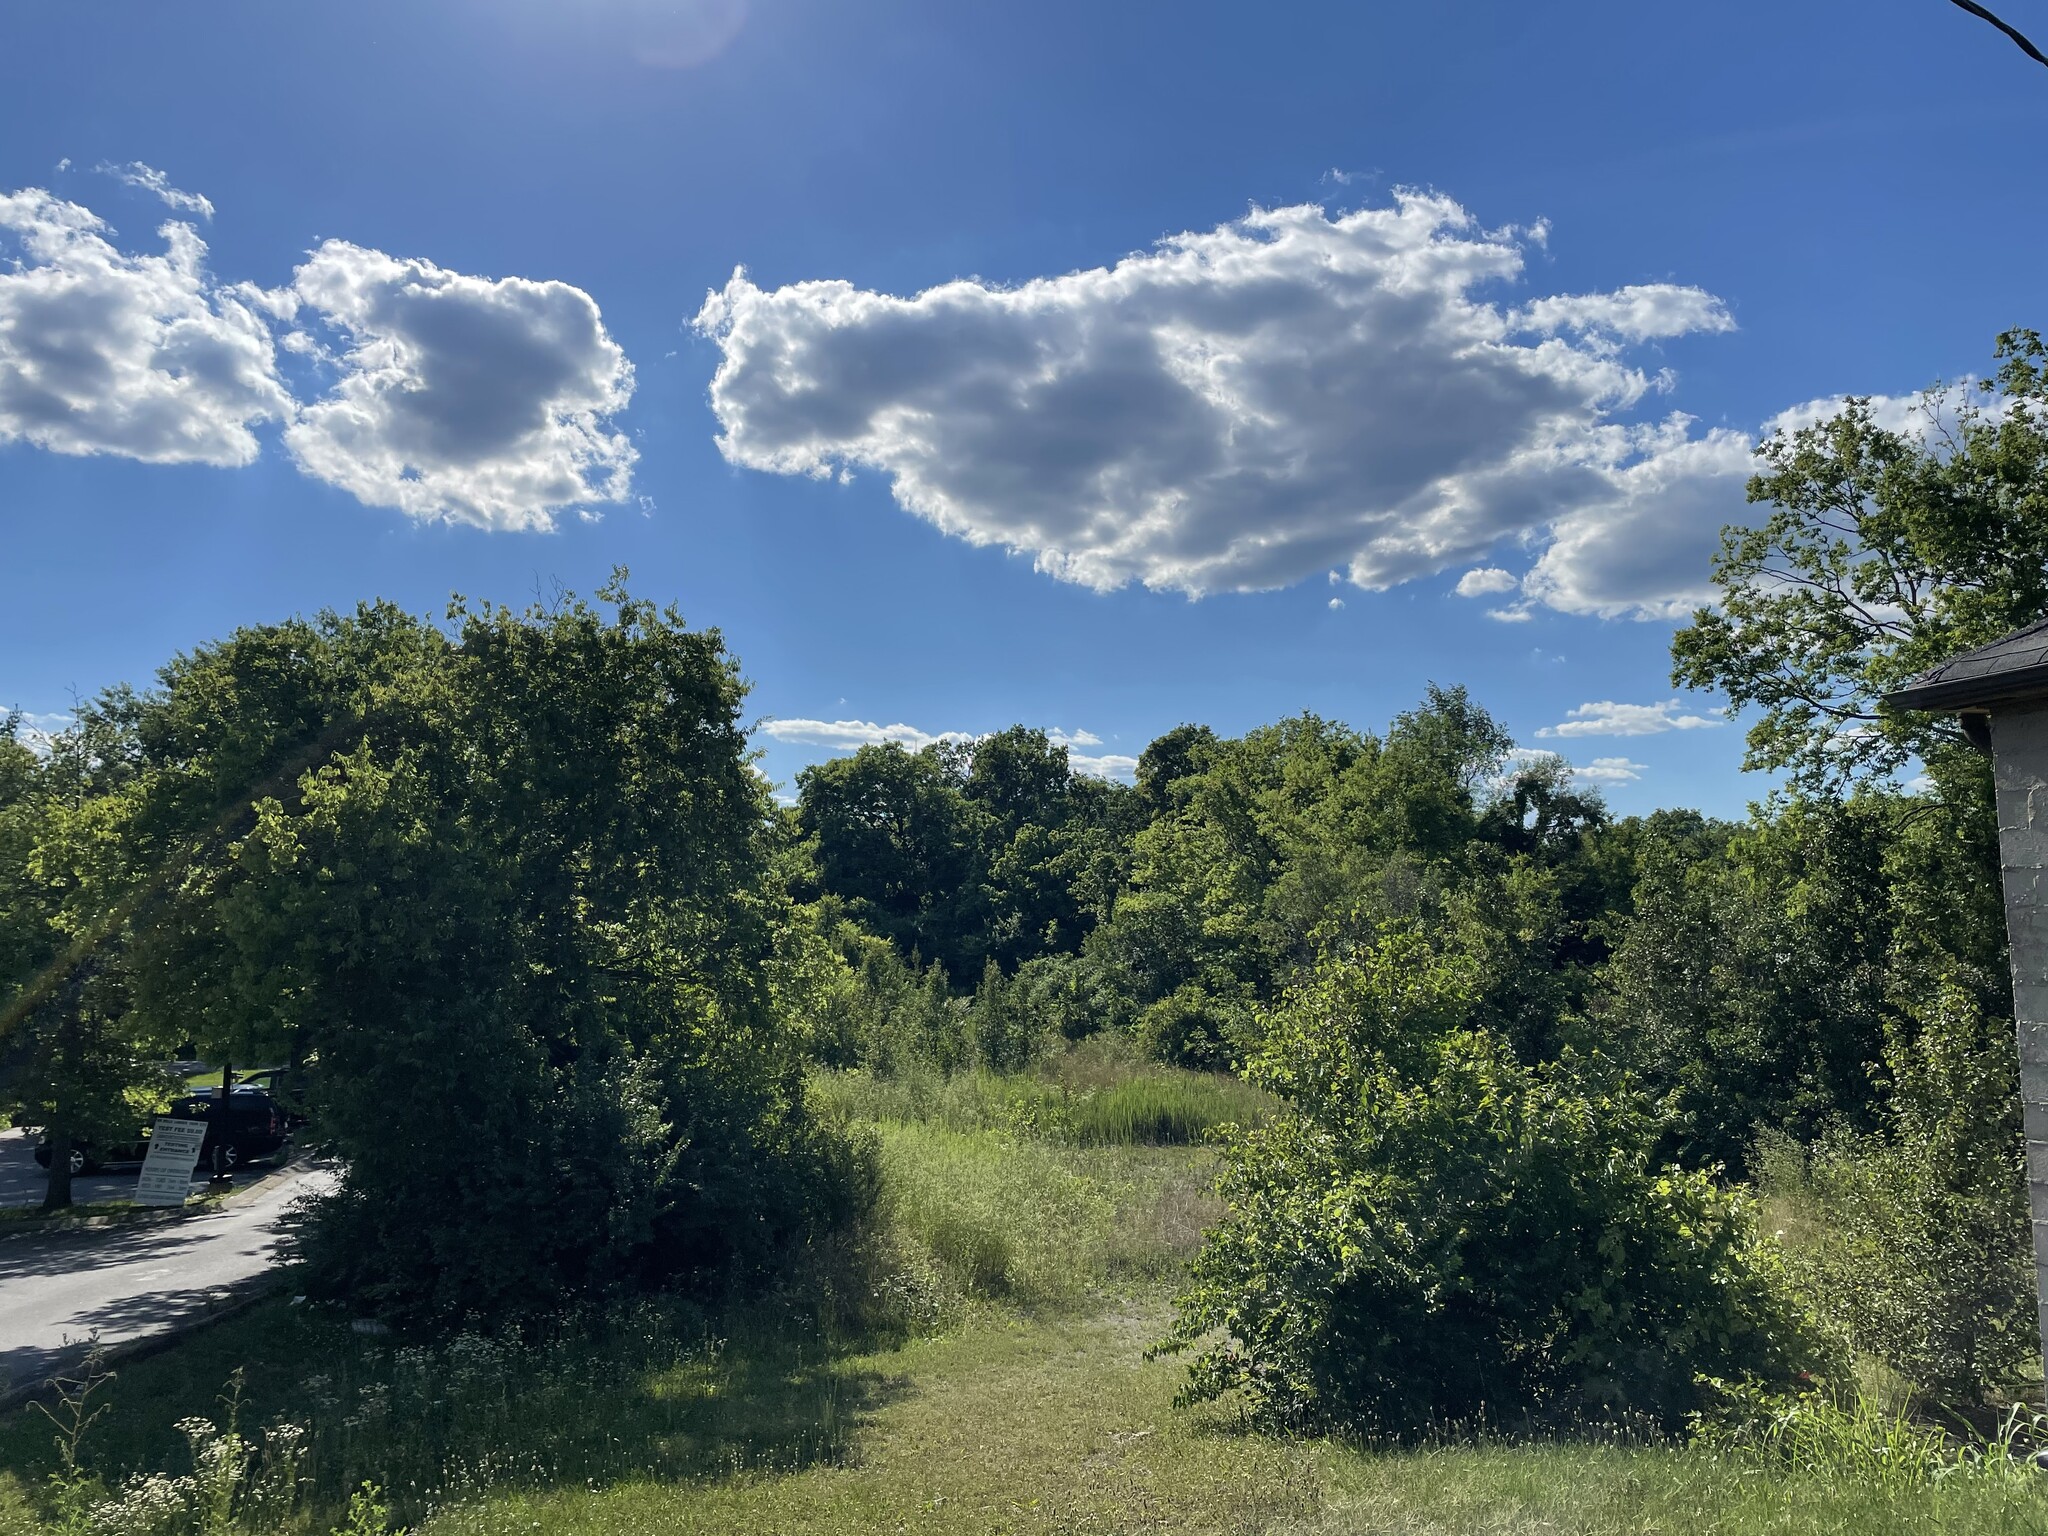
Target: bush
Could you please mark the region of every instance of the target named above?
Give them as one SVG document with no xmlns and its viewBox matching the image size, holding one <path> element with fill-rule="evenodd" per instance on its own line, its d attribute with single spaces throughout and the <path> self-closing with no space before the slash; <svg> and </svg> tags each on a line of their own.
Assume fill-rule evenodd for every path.
<svg viewBox="0 0 2048 1536">
<path fill-rule="evenodd" d="M 1921 1390 L 1959 1407 L 1988 1399 L 2029 1372 L 2038 1353 L 2037 1310 L 2014 1052 L 2003 1027 L 1993 1027 L 1964 988 L 1945 985 L 1920 1021 L 1917 1036 L 1894 1038 L 1886 1053 L 1893 1089 L 1885 1130 L 1872 1136 L 1838 1132 L 1815 1147 L 1805 1192 L 1819 1217 L 1809 1245 L 1794 1261 L 1821 1309 L 1859 1349 L 1881 1360 Z"/>
<path fill-rule="evenodd" d="M 1204 1400 L 1242 1389 L 1260 1420 L 1406 1436 L 1448 1424 L 1593 1417 L 1673 1425 L 1702 1402 L 1702 1376 L 1767 1383 L 1789 1382 L 1819 1349 L 1772 1248 L 1758 1241 L 1748 1204 L 1695 1173 L 1650 1166 L 1653 1118 L 1632 1090 L 1599 1082 L 1582 1064 L 1522 1065 L 1498 1036 L 1470 1025 L 1472 985 L 1463 968 L 1410 931 L 1393 931 L 1364 955 L 1328 954 L 1271 1018 L 1246 1075 L 1288 1102 L 1277 1120 L 1232 1139 L 1221 1188 L 1230 1212 L 1209 1237 L 1165 1349 L 1200 1346 L 1184 1396 Z"/>
<path fill-rule="evenodd" d="M 1147 1055 L 1166 1064 L 1197 1070 L 1218 1071 L 1229 1069 L 1251 1044 L 1251 1031 L 1244 1006 L 1211 994 L 1198 983 L 1188 983 L 1146 1008 L 1138 1022 L 1138 1042 Z"/>
</svg>

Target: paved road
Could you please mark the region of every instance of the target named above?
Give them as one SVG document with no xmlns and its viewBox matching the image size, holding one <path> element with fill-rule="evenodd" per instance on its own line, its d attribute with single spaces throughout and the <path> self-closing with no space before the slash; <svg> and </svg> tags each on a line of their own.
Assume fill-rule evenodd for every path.
<svg viewBox="0 0 2048 1536">
<path fill-rule="evenodd" d="M 332 1176 L 322 1169 L 295 1166 L 253 1184 L 216 1210 L 163 1224 L 0 1237 L 0 1392 L 43 1378 L 77 1358 L 95 1329 L 103 1343 L 115 1344 L 165 1330 L 217 1300 L 223 1291 L 259 1276 L 273 1261 L 277 1218 L 299 1196 L 323 1185 Z"/>
<path fill-rule="evenodd" d="M 0 1130 L 0 1208 L 39 1204 L 43 1198 L 48 1173 L 33 1161 L 37 1134 L 22 1128 Z M 133 1198 L 138 1169 L 75 1176 L 73 1183 L 73 1198 L 76 1203 Z"/>
</svg>

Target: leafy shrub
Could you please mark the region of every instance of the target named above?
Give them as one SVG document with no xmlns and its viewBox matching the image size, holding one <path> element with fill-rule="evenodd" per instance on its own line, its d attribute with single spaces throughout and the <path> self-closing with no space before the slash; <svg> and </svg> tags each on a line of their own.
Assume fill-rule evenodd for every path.
<svg viewBox="0 0 2048 1536">
<path fill-rule="evenodd" d="M 1473 987 L 1463 968 L 1411 931 L 1394 930 L 1361 956 L 1330 952 L 1270 1020 L 1247 1075 L 1288 1102 L 1284 1114 L 1229 1144 L 1222 1190 L 1230 1209 L 1200 1256 L 1166 1349 L 1200 1348 L 1184 1395 L 1201 1400 L 1241 1389 L 1265 1421 L 1399 1434 L 1483 1419 L 1617 1417 L 1673 1424 L 1702 1401 L 1701 1376 L 1782 1384 L 1817 1350 L 1773 1248 L 1757 1240 L 1749 1206 L 1699 1174 L 1649 1165 L 1654 1123 L 1638 1096 L 1571 1063 L 1525 1066 L 1496 1034 L 1469 1026 Z"/>
<path fill-rule="evenodd" d="M 1147 1055 L 1166 1064 L 1198 1070 L 1220 1071 L 1230 1068 L 1251 1044 L 1249 1022 L 1244 1006 L 1206 991 L 1200 984 L 1189 982 L 1146 1008 L 1138 1020 L 1138 1041 Z"/>
<path fill-rule="evenodd" d="M 1885 1130 L 1869 1136 L 1843 1132 L 1825 1139 L 1814 1149 L 1804 1190 L 1819 1215 L 1809 1244 L 1794 1261 L 1822 1310 L 1855 1344 L 1942 1401 L 1963 1405 L 1987 1399 L 2028 1372 L 2038 1351 L 2037 1310 L 2013 1047 L 2003 1028 L 1990 1025 L 1967 990 L 1944 985 L 1911 1038 L 1898 1034 L 1886 1050 L 1892 1091 Z"/>
</svg>

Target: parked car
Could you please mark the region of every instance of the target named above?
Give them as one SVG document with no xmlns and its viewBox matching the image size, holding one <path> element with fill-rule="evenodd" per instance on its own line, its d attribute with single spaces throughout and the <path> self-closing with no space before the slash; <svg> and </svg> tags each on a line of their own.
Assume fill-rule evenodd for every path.
<svg viewBox="0 0 2048 1536">
<path fill-rule="evenodd" d="M 307 1067 L 277 1067 L 256 1069 L 237 1075 L 237 1086 L 248 1085 L 269 1093 L 283 1114 L 287 1131 L 296 1130 L 308 1123 L 307 1104 L 309 1087 Z"/>
<path fill-rule="evenodd" d="M 71 1169 L 74 1176 L 139 1165 L 147 1157 L 148 1135 L 146 1129 L 137 1141 L 102 1145 L 93 1143 L 74 1144 L 70 1154 Z M 50 1166 L 51 1148 L 45 1139 L 36 1147 L 34 1155 L 38 1165 L 46 1169 Z"/>
<path fill-rule="evenodd" d="M 290 1124 L 286 1110 L 267 1089 L 240 1082 L 230 1092 L 225 1112 L 216 1090 L 207 1090 L 174 1099 L 168 1113 L 173 1118 L 205 1121 L 209 1127 L 199 1155 L 199 1166 L 232 1169 L 265 1159 L 282 1160 L 290 1154 Z"/>
</svg>

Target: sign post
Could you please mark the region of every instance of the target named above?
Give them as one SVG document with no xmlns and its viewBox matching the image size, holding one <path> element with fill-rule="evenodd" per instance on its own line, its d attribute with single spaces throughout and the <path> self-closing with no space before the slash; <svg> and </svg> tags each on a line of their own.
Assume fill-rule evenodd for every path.
<svg viewBox="0 0 2048 1536">
<path fill-rule="evenodd" d="M 188 1199 L 194 1170 L 208 1129 L 206 1122 L 164 1117 L 155 1122 L 145 1161 L 138 1180 L 136 1203 L 145 1206 L 183 1206 Z"/>
</svg>

